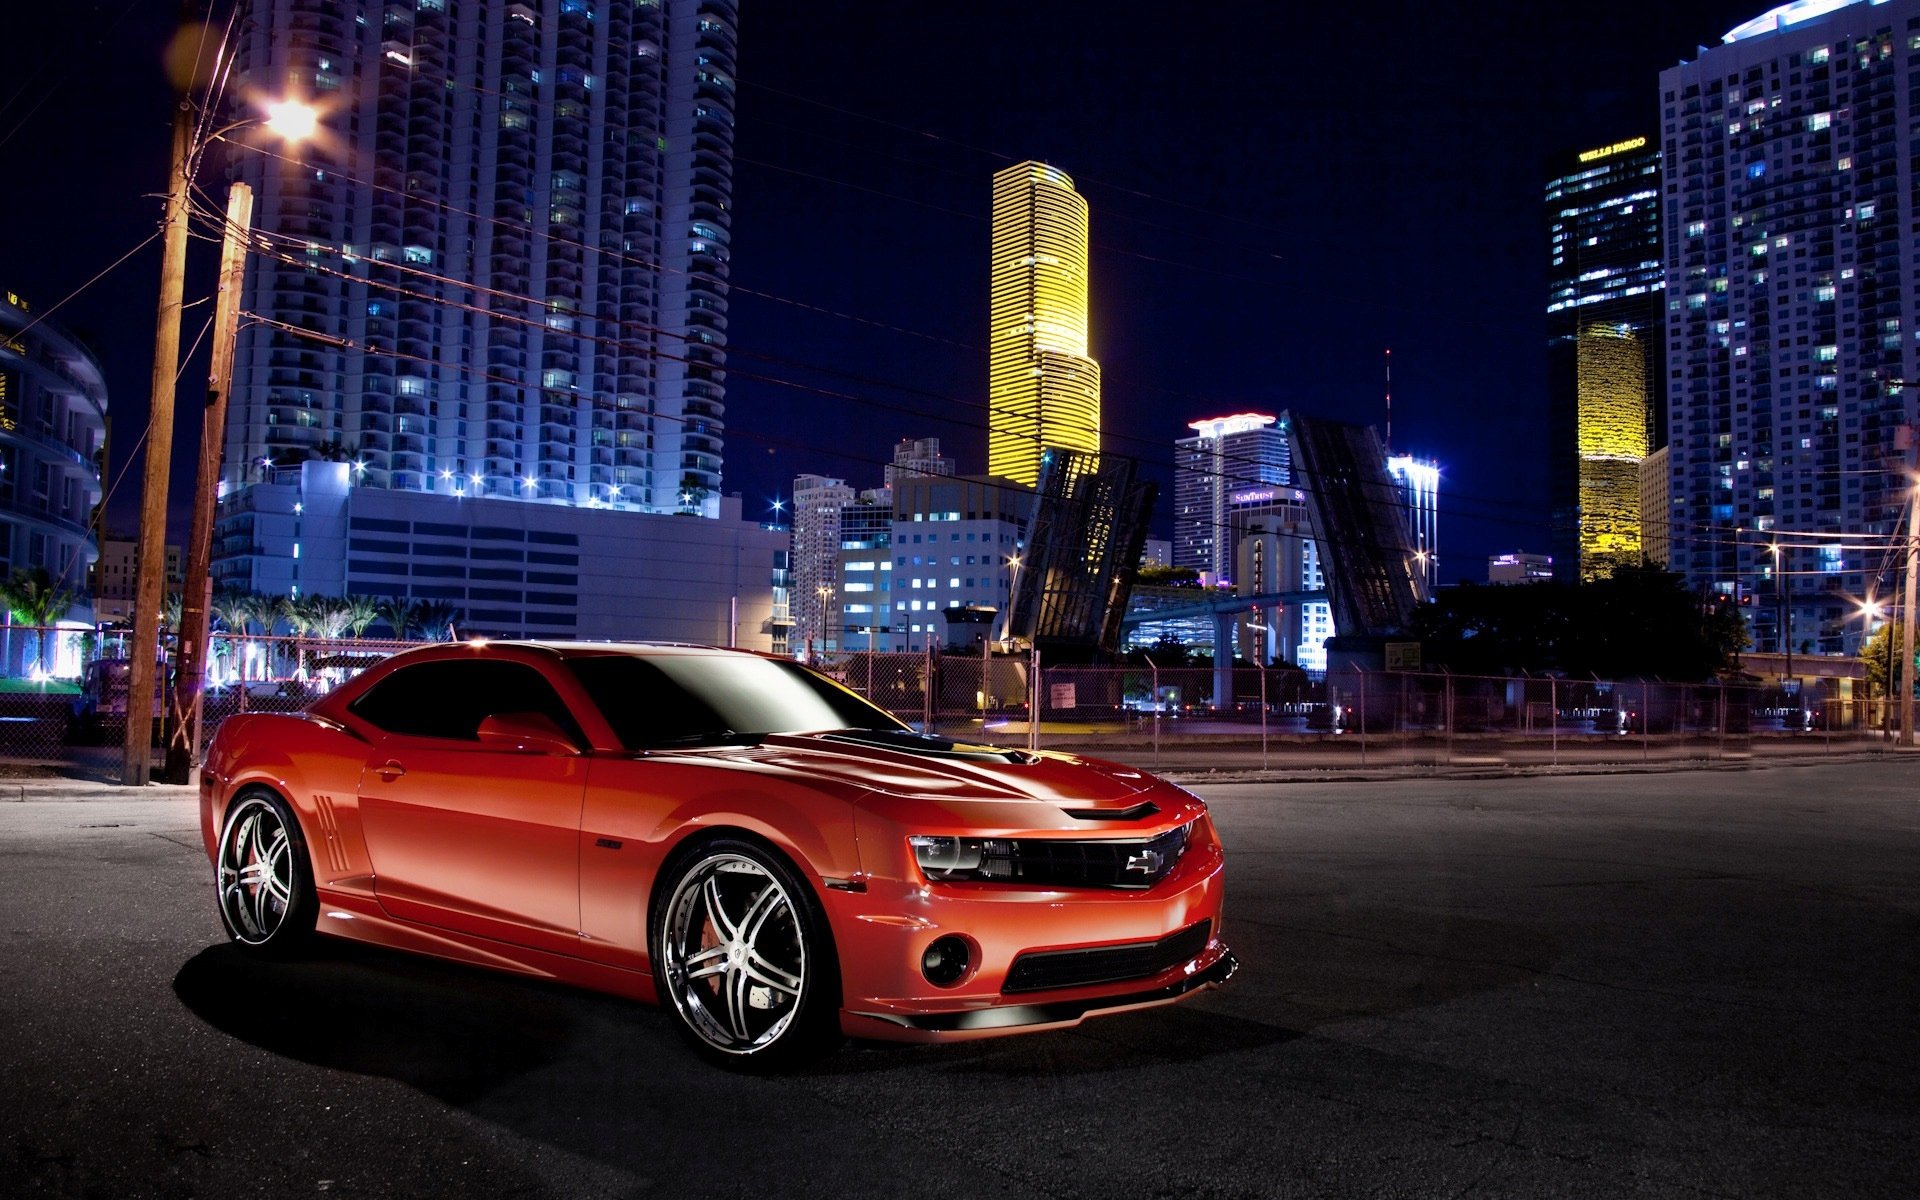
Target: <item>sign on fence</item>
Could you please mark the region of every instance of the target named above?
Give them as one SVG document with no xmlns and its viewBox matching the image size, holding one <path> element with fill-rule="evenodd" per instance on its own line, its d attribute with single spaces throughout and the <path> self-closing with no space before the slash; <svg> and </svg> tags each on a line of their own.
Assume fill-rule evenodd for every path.
<svg viewBox="0 0 1920 1200">
<path fill-rule="evenodd" d="M 1049 706 L 1055 710 L 1077 708 L 1076 684 L 1072 682 L 1057 682 L 1049 685 Z"/>
<path fill-rule="evenodd" d="M 1421 642 L 1389 642 L 1384 644 L 1384 668 L 1389 671 L 1420 671 L 1422 662 Z"/>
</svg>

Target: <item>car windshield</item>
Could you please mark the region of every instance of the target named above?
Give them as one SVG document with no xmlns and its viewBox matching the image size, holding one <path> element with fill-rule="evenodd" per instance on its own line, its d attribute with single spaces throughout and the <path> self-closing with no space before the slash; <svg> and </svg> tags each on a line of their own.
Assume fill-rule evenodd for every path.
<svg viewBox="0 0 1920 1200">
<path fill-rule="evenodd" d="M 763 734 L 841 729 L 898 730 L 906 727 L 857 695 L 793 662 L 732 653 L 638 655 L 617 652 L 569 656 L 566 662 L 627 749 L 751 742 Z"/>
</svg>

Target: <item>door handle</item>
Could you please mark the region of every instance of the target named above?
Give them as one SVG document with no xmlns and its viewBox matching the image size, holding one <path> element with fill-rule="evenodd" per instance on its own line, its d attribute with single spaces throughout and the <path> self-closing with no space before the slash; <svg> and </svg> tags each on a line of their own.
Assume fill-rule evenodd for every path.
<svg viewBox="0 0 1920 1200">
<path fill-rule="evenodd" d="M 385 782 L 391 782 L 406 773 L 404 766 L 396 760 L 390 760 L 375 769 L 375 773 Z"/>
</svg>

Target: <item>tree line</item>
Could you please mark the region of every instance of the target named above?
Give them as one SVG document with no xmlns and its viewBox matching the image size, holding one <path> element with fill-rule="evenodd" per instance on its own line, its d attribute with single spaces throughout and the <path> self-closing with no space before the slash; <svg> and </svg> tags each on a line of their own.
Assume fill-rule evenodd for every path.
<svg viewBox="0 0 1920 1200">
<path fill-rule="evenodd" d="M 384 624 L 394 640 L 453 641 L 464 611 L 449 601 L 359 595 L 283 597 L 231 588 L 217 588 L 212 594 L 209 613 L 216 631 L 236 636 L 271 636 L 281 632 L 294 637 L 361 638 L 377 623 Z M 40 629 L 55 626 L 82 600 L 79 591 L 61 587 L 44 566 L 14 569 L 0 584 L 0 604 L 18 626 Z M 183 596 L 172 590 L 163 597 L 162 631 L 178 630 Z M 53 641 L 44 637 L 31 659 L 46 671 L 52 669 Z"/>
</svg>

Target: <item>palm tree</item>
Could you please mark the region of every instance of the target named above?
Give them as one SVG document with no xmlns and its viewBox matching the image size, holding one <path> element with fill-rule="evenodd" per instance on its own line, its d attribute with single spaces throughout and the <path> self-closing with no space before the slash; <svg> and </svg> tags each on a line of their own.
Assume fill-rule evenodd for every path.
<svg viewBox="0 0 1920 1200">
<path fill-rule="evenodd" d="M 348 595 L 344 599 L 348 616 L 347 630 L 355 640 L 361 639 L 368 626 L 381 617 L 381 604 L 376 598 L 364 595 Z"/>
<path fill-rule="evenodd" d="M 219 625 L 226 636 L 213 635 L 210 639 L 210 664 L 222 659 L 231 660 L 236 656 L 236 637 L 244 635 L 249 611 L 247 600 L 248 593 L 234 587 L 223 587 L 215 590 L 210 598 L 209 617 Z"/>
<path fill-rule="evenodd" d="M 353 620 L 353 610 L 349 601 L 341 597 L 316 595 L 308 598 L 307 608 L 313 632 L 323 639 L 338 640 L 346 633 Z"/>
<path fill-rule="evenodd" d="M 295 647 L 296 665 L 296 678 L 306 678 L 306 648 L 303 638 L 315 629 L 317 614 L 311 597 L 287 597 L 277 601 L 277 617 L 287 625 Z"/>
<path fill-rule="evenodd" d="M 241 638 L 251 635 L 254 626 L 258 626 L 260 635 L 270 636 L 279 613 L 279 602 L 276 598 L 254 591 L 234 591 L 225 605 L 223 620 L 227 622 L 231 632 Z"/>
<path fill-rule="evenodd" d="M 221 587 L 213 592 L 209 608 L 210 616 L 228 632 L 234 634 L 245 634 L 246 626 L 252 615 L 251 594 L 233 587 Z"/>
<path fill-rule="evenodd" d="M 38 638 L 36 657 L 43 672 L 52 670 L 51 653 L 54 643 L 51 627 L 72 608 L 75 600 L 74 593 L 58 588 L 44 565 L 30 568 L 15 568 L 8 580 L 0 584 L 0 599 L 15 620 L 36 630 Z"/>
<path fill-rule="evenodd" d="M 255 591 L 242 594 L 239 610 L 240 622 L 236 632 L 247 633 L 249 625 L 258 625 L 262 636 L 271 635 L 273 627 L 280 616 L 280 601 L 276 598 Z"/>
<path fill-rule="evenodd" d="M 399 640 L 406 640 L 411 636 L 416 624 L 413 605 L 403 597 L 389 597 L 378 601 L 379 616 L 393 630 L 393 636 Z"/>
<path fill-rule="evenodd" d="M 427 641 L 454 641 L 453 625 L 461 617 L 461 610 L 450 602 L 443 600 L 429 600 L 416 603 L 411 612 L 412 622 L 418 626 Z"/>
</svg>

